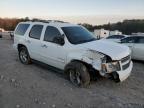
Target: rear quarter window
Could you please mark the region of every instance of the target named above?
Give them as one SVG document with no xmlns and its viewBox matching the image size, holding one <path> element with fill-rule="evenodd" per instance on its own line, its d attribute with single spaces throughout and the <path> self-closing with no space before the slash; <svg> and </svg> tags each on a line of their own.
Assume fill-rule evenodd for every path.
<svg viewBox="0 0 144 108">
<path fill-rule="evenodd" d="M 30 25 L 31 24 L 19 24 L 16 30 L 15 29 L 15 34 L 18 35 L 19 35 L 23 36 L 27 30 Z"/>
</svg>

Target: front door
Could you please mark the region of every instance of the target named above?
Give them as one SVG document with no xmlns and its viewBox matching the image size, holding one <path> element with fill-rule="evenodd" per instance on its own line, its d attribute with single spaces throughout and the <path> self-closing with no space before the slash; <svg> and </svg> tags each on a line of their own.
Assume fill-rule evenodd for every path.
<svg viewBox="0 0 144 108">
<path fill-rule="evenodd" d="M 65 64 L 66 54 L 65 45 L 60 45 L 55 42 L 54 39 L 56 37 L 62 36 L 58 29 L 54 27 L 50 26 L 47 26 L 44 36 L 43 40 L 41 44 L 41 56 L 44 62 L 52 66 L 62 69 L 64 69 Z"/>
</svg>

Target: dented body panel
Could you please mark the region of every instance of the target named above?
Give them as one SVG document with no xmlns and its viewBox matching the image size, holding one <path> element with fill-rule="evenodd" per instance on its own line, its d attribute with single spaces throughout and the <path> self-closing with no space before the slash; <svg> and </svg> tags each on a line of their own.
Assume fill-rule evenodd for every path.
<svg viewBox="0 0 144 108">
<path fill-rule="evenodd" d="M 129 48 L 125 46 L 122 45 L 122 46 L 116 43 L 107 42 L 103 41 L 95 41 L 93 42 L 80 45 L 76 45 L 73 50 L 72 50 L 70 54 L 67 55 L 66 65 L 67 64 L 71 62 L 71 61 L 76 60 L 84 62 L 90 65 L 97 71 L 101 74 L 100 75 L 104 76 L 104 77 L 111 73 L 116 72 L 118 74 L 120 81 L 124 81 L 130 74 L 132 70 L 133 65 L 131 59 L 130 54 L 131 52 Z M 119 65 L 119 69 L 113 69 L 109 67 L 112 63 L 118 63 Z M 103 58 L 106 57 L 106 56 L 111 58 L 111 62 L 102 61 Z M 106 65 L 104 66 L 108 69 L 104 72 L 104 70 L 103 72 L 102 65 Z M 129 58 L 123 62 L 123 59 L 125 59 L 125 57 L 128 57 L 129 55 Z M 126 69 L 123 69 L 123 66 L 127 65 L 128 65 Z"/>
<path fill-rule="evenodd" d="M 16 30 L 15 29 L 14 38 L 14 46 L 16 50 L 18 47 L 18 45 L 22 45 L 26 47 L 28 51 L 31 58 L 45 63 L 53 66 L 57 68 L 62 69 L 64 70 L 67 65 L 73 61 L 78 61 L 83 62 L 90 65 L 91 67 L 100 73 L 100 75 L 104 76 L 104 77 L 109 75 L 115 71 L 118 75 L 120 80 L 122 81 L 126 79 L 130 74 L 132 69 L 132 64 L 130 54 L 130 49 L 126 46 L 115 43 L 102 40 L 97 40 L 93 39 L 94 37 L 90 35 L 89 31 L 87 31 L 84 27 L 77 25 L 68 23 L 52 22 L 48 23 L 38 22 L 23 22 L 18 25 L 16 29 L 17 29 L 20 24 L 23 25 L 28 24 L 30 25 L 26 31 L 25 30 L 24 36 L 21 36 L 17 34 Z M 69 28 L 70 30 L 69 31 L 80 29 L 80 31 L 86 33 L 85 38 L 86 39 L 92 38 L 93 40 L 89 41 L 85 41 L 81 43 L 73 44 L 68 37 L 64 31 L 63 27 L 65 28 Z M 44 35 L 45 37 L 46 28 L 49 26 L 55 28 L 60 36 L 64 44 L 57 43 L 54 41 L 55 42 L 44 41 Z M 43 25 L 43 29 L 39 40 L 34 39 L 29 37 L 29 32 L 30 34 L 31 28 L 36 25 Z M 81 38 L 72 38 L 77 40 L 79 39 L 83 39 L 83 34 L 79 33 L 76 33 L 79 31 L 74 32 L 75 36 L 79 36 L 79 34 L 81 34 Z M 70 32 L 71 36 L 73 37 L 73 33 Z M 88 34 L 88 38 L 86 37 Z"/>
</svg>

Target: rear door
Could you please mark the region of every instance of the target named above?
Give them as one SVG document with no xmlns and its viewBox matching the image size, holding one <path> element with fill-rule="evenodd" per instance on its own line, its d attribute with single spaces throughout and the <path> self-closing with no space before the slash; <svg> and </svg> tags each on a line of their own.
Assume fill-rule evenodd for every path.
<svg viewBox="0 0 144 108">
<path fill-rule="evenodd" d="M 144 37 L 137 37 L 137 41 L 134 45 L 133 50 L 133 55 L 135 59 L 140 60 L 144 60 Z"/>
<path fill-rule="evenodd" d="M 31 58 L 37 60 L 41 61 L 40 60 L 40 50 L 41 46 L 40 48 L 41 43 L 40 45 L 40 40 L 42 33 L 43 29 L 43 25 L 38 24 L 34 24 L 31 29 L 29 33 L 26 41 L 28 48 L 29 53 Z"/>
</svg>

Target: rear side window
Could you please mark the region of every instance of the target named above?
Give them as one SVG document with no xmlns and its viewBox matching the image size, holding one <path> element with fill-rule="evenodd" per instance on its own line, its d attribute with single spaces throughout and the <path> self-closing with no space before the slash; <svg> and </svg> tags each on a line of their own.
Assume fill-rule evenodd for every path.
<svg viewBox="0 0 144 108">
<path fill-rule="evenodd" d="M 41 35 L 43 27 L 43 25 L 34 25 L 31 29 L 30 34 L 29 32 L 29 37 L 40 40 Z"/>
<path fill-rule="evenodd" d="M 31 24 L 19 24 L 15 32 L 16 35 L 24 35 L 30 25 Z"/>
</svg>

